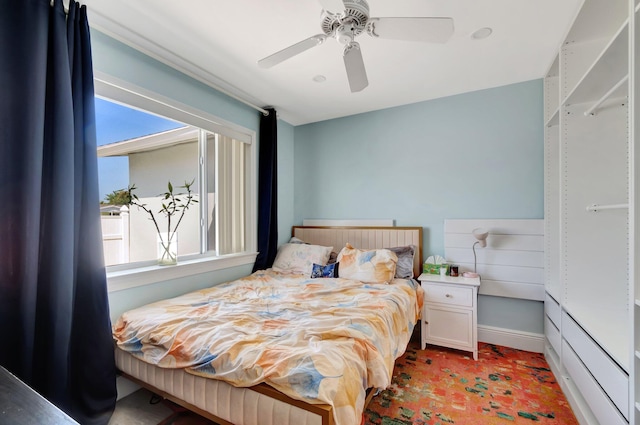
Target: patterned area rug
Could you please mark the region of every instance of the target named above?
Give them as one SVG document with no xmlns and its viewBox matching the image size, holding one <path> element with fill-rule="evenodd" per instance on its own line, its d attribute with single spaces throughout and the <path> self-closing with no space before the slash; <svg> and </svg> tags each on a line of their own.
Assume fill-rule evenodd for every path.
<svg viewBox="0 0 640 425">
<path fill-rule="evenodd" d="M 512 424 L 547 425 L 579 425 L 542 354 L 529 352 L 483 343 L 479 343 L 479 359 L 475 362 L 469 353 L 432 346 L 424 350 L 419 350 L 419 343 L 412 341 L 404 355 L 396 361 L 392 386 L 374 397 L 364 414 L 363 424 L 370 425 L 508 425 Z M 214 423 L 164 399 L 163 404 L 174 412 L 157 425 L 215 425 Z"/>
<path fill-rule="evenodd" d="M 420 425 L 479 424 L 531 424 L 578 425 L 577 421 L 566 399 L 542 354 L 522 351 L 480 342 L 478 361 L 474 361 L 470 353 L 431 346 L 424 350 L 419 350 L 419 344 L 412 340 L 406 352 L 396 363 L 392 386 L 373 398 L 364 415 L 364 424 L 388 425 L 416 424 Z"/>
</svg>

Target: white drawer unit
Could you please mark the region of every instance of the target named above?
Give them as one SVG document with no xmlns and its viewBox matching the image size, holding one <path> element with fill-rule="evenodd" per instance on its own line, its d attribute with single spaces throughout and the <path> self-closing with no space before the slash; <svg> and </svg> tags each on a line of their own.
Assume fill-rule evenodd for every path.
<svg viewBox="0 0 640 425">
<path fill-rule="evenodd" d="M 545 294 L 545 299 L 544 304 L 545 314 L 558 329 L 560 329 L 561 308 L 557 301 L 554 300 L 549 294 Z"/>
<path fill-rule="evenodd" d="M 560 351 L 561 343 L 561 335 L 559 330 L 551 320 L 546 316 L 544 325 L 545 327 L 545 334 L 551 346 L 555 352 L 559 355 Z"/>
<path fill-rule="evenodd" d="M 574 352 L 579 354 L 581 362 L 589 371 L 590 375 L 596 380 L 598 384 L 624 416 L 628 418 L 629 406 L 628 391 L 629 379 L 627 373 L 621 369 L 577 323 L 565 312 L 563 312 L 562 321 L 562 338 L 570 345 Z"/>
<path fill-rule="evenodd" d="M 545 294 L 544 307 L 545 315 L 544 322 L 545 336 L 547 340 L 547 355 L 552 355 L 552 360 L 557 364 L 550 364 L 550 366 L 557 366 L 561 352 L 561 334 L 560 330 L 561 326 L 561 307 L 557 301 L 547 293 Z M 558 367 L 553 372 L 559 372 Z M 548 352 L 550 348 L 553 352 Z"/>
<path fill-rule="evenodd" d="M 478 359 L 477 340 L 477 295 L 480 284 L 480 278 L 470 278 L 443 276 L 422 273 L 418 278 L 424 291 L 424 302 L 422 314 L 421 339 L 421 348 L 425 349 L 427 343 L 472 352 L 474 360 Z"/>
<path fill-rule="evenodd" d="M 628 425 L 627 421 L 602 389 L 582 362 L 580 358 L 566 341 L 563 341 L 562 354 L 562 361 L 565 368 L 570 377 L 569 381 L 579 392 L 580 396 L 584 401 L 584 405 L 587 406 L 600 425 Z"/>
</svg>

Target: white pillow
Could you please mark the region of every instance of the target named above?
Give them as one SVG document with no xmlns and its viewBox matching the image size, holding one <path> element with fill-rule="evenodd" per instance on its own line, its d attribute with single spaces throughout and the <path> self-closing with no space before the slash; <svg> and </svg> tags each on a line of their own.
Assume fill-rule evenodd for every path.
<svg viewBox="0 0 640 425">
<path fill-rule="evenodd" d="M 287 243 L 282 245 L 279 249 L 273 264 L 272 269 L 279 272 L 310 275 L 314 263 L 322 265 L 326 265 L 329 259 L 333 247 L 295 243 Z"/>
</svg>

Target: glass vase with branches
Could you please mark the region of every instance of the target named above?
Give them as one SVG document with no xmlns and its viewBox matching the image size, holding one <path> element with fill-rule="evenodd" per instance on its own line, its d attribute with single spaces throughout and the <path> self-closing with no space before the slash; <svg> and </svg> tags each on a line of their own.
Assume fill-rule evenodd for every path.
<svg viewBox="0 0 640 425">
<path fill-rule="evenodd" d="M 191 205 L 198 202 L 194 194 L 192 189 L 195 179 L 190 182 L 185 182 L 183 186 L 177 187 L 186 190 L 186 192 L 180 193 L 174 193 L 174 188 L 170 180 L 167 185 L 167 191 L 159 195 L 162 199 L 161 207 L 156 214 L 162 214 L 166 219 L 167 229 L 166 236 L 163 236 L 160 226 L 152 209 L 146 204 L 141 202 L 139 198 L 134 192 L 137 189 L 134 183 L 127 188 L 128 204 L 134 205 L 148 214 L 156 229 L 158 236 L 160 248 L 159 259 L 159 264 L 164 265 L 177 264 L 177 249 L 175 253 L 170 249 L 175 238 L 177 238 L 177 230 L 184 217 L 186 212 Z"/>
</svg>

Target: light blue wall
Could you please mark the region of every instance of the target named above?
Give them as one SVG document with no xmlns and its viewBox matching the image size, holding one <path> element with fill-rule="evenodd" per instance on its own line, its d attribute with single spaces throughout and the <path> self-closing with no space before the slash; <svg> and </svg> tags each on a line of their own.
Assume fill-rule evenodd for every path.
<svg viewBox="0 0 640 425">
<path fill-rule="evenodd" d="M 99 71 L 196 108 L 233 123 L 258 132 L 260 112 L 217 91 L 156 60 L 137 51 L 98 31 L 91 29 L 91 35 L 94 70 Z"/>
<path fill-rule="evenodd" d="M 398 225 L 423 225 L 425 254 L 443 252 L 443 219 L 448 218 L 541 218 L 543 214 L 542 84 L 540 80 L 524 83 L 302 126 L 294 127 L 282 121 L 278 121 L 278 243 L 288 241 L 291 226 L 307 218 L 393 218 Z M 103 34 L 92 29 L 93 60 L 95 69 L 258 132 L 260 119 L 258 112 Z M 110 293 L 111 318 L 133 307 L 233 279 L 250 273 L 251 265 Z M 542 333 L 542 304 L 496 297 L 479 297 L 479 322 L 486 325 Z"/>
<path fill-rule="evenodd" d="M 241 103 L 97 31 L 91 30 L 94 69 L 143 88 L 173 99 L 259 133 L 260 112 Z M 109 293 L 111 316 L 113 320 L 126 310 L 151 302 L 170 297 L 251 274 L 252 264 L 198 275 L 183 279 L 167 281 L 116 292 Z M 284 122 L 278 122 L 279 139 L 278 155 L 280 171 L 278 176 L 279 186 L 278 203 L 281 211 L 279 222 L 279 239 L 283 241 L 288 239 L 293 219 L 293 127 Z"/>
<path fill-rule="evenodd" d="M 306 218 L 325 218 L 334 219 L 391 218 L 400 226 L 424 226 L 424 255 L 444 254 L 443 220 L 461 218 L 543 218 L 543 92 L 541 79 L 527 82 L 301 126 L 295 127 L 295 175 L 294 220 L 299 224 Z M 479 324 L 537 333 L 543 333 L 543 303 L 482 296 L 479 302 Z"/>
<path fill-rule="evenodd" d="M 294 127 L 286 122 L 279 120 L 277 129 L 278 135 L 278 194 L 278 243 L 279 245 L 288 241 L 291 236 L 291 228 L 294 222 L 293 198 L 294 196 L 294 181 L 293 177 L 294 169 Z"/>
</svg>

